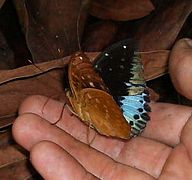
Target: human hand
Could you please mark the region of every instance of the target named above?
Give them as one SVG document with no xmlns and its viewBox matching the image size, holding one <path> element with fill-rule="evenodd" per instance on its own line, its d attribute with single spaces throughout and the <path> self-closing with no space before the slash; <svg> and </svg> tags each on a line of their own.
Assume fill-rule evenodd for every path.
<svg viewBox="0 0 192 180">
<path fill-rule="evenodd" d="M 21 106 L 19 112 L 19 116 L 16 120 L 13 126 L 13 133 L 15 140 L 25 148 L 30 151 L 30 158 L 33 165 L 44 178 L 53 180 L 68 179 L 117 179 L 146 180 L 151 179 L 182 180 L 192 179 L 192 116 L 191 118 L 192 108 L 184 106 L 164 103 L 151 103 L 152 112 L 150 113 L 151 119 L 143 133 L 139 136 L 128 141 L 124 141 L 117 139 L 104 137 L 98 134 L 93 130 L 88 128 L 87 126 L 74 116 L 70 116 L 69 110 L 65 107 L 62 113 L 63 103 L 55 101 L 50 99 L 46 105 L 47 98 L 42 96 L 32 96 L 25 100 Z M 192 51 L 187 45 L 178 46 L 173 53 L 174 57 L 182 57 L 183 63 L 188 65 L 184 69 L 179 65 L 178 61 L 174 60 L 170 67 L 171 76 L 175 85 L 179 92 L 190 98 L 191 90 L 191 77 L 191 63 L 190 59 Z M 87 138 L 93 139 L 92 144 L 87 144 Z M 187 79 L 183 80 L 183 75 L 187 75 Z M 60 119 L 55 125 L 51 125 L 59 119 Z M 183 53 L 187 54 L 186 59 Z"/>
<path fill-rule="evenodd" d="M 39 96 L 32 96 L 24 101 L 20 108 L 19 115 L 13 126 L 13 134 L 17 142 L 30 151 L 30 158 L 33 165 L 45 179 L 123 179 L 167 179 L 192 179 L 192 161 L 191 163 L 192 147 L 191 138 L 192 136 L 191 107 L 161 103 L 155 103 L 151 104 L 152 110 L 151 119 L 142 135 L 128 141 L 124 141 L 117 139 L 104 137 L 96 133 L 91 129 L 88 130 L 87 126 L 74 116 L 70 116 L 70 113 L 67 107 L 64 109 L 62 118 L 54 125 L 51 124 L 56 122 L 60 117 L 63 107 L 63 103 L 50 99 L 44 107 L 47 97 Z M 87 146 L 87 134 L 93 142 Z M 42 112 L 43 105 L 44 108 Z"/>
</svg>

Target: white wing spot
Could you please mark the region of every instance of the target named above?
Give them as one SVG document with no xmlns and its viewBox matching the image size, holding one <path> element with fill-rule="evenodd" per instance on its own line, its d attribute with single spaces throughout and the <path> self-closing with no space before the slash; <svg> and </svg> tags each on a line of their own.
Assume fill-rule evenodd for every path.
<svg viewBox="0 0 192 180">
<path fill-rule="evenodd" d="M 81 76 L 82 80 L 85 80 L 85 77 L 83 76 Z"/>
<path fill-rule="evenodd" d="M 124 65 L 120 65 L 120 69 L 124 69 Z"/>
<path fill-rule="evenodd" d="M 97 97 L 95 100 L 98 105 L 100 102 L 100 101 Z"/>
<path fill-rule="evenodd" d="M 57 50 L 60 54 L 61 50 L 59 47 Z"/>
<path fill-rule="evenodd" d="M 87 92 L 87 96 L 90 100 L 92 98 L 90 94 L 88 93 Z"/>
<path fill-rule="evenodd" d="M 106 88 L 102 85 L 99 86 L 103 89 L 104 89 Z"/>
<path fill-rule="evenodd" d="M 107 53 L 105 53 L 105 56 L 109 56 L 109 54 Z"/>
<path fill-rule="evenodd" d="M 125 81 L 125 84 L 126 86 L 131 87 L 133 85 L 130 83 L 126 83 Z"/>
<path fill-rule="evenodd" d="M 95 87 L 93 82 L 89 82 L 89 83 L 91 87 Z"/>
<path fill-rule="evenodd" d="M 106 113 L 105 118 L 108 119 L 110 118 L 109 113 Z"/>
<path fill-rule="evenodd" d="M 107 106 L 105 105 L 102 106 L 106 109 L 107 109 Z"/>
</svg>

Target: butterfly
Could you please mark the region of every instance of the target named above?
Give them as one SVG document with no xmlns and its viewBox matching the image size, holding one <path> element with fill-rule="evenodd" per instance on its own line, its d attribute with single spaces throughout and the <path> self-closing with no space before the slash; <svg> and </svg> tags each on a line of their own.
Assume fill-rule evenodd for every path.
<svg viewBox="0 0 192 180">
<path fill-rule="evenodd" d="M 69 100 L 74 111 L 80 119 L 91 127 L 97 130 L 102 135 L 114 137 L 119 138 L 126 139 L 130 138 L 131 129 L 129 125 L 124 117 L 120 108 L 117 104 L 114 99 L 110 94 L 105 84 L 102 79 L 99 75 L 94 69 L 93 65 L 88 57 L 82 52 L 77 52 L 73 54 L 70 60 L 68 70 L 68 76 L 70 88 L 70 91 L 67 92 L 67 96 Z"/>
<path fill-rule="evenodd" d="M 143 66 L 141 62 L 141 58 L 136 45 L 136 41 L 132 39 L 127 39 L 114 44 L 108 48 L 96 58 L 94 65 L 95 70 L 99 73 L 105 84 L 108 88 L 111 94 L 121 109 L 123 113 L 123 115 L 127 121 L 131 126 L 131 136 L 136 136 L 142 132 L 146 126 L 147 122 L 150 120 L 150 116 L 148 114 L 151 110 L 149 103 L 150 102 L 149 93 L 144 79 L 144 75 Z"/>
<path fill-rule="evenodd" d="M 113 45 L 107 49 L 97 57 L 94 64 L 92 64 L 87 56 L 82 52 L 78 52 L 73 55 L 70 60 L 68 72 L 68 75 L 70 87 L 70 91 L 68 91 L 67 95 L 74 111 L 80 118 L 84 122 L 97 130 L 100 134 L 124 139 L 128 139 L 133 136 L 137 135 L 142 132 L 149 118 L 148 113 L 151 110 L 148 104 L 149 100 L 149 97 L 143 76 L 143 68 L 140 59 L 133 42 L 129 40 L 125 40 Z"/>
</svg>

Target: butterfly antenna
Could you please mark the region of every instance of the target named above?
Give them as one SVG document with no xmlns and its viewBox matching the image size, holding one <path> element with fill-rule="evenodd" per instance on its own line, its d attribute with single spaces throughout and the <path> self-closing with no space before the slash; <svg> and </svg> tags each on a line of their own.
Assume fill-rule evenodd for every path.
<svg viewBox="0 0 192 180">
<path fill-rule="evenodd" d="M 81 17 L 81 13 L 83 8 L 83 6 L 81 5 L 79 10 L 77 18 L 77 21 L 76 28 L 77 26 L 76 30 L 77 36 L 77 40 L 79 51 L 81 51 L 80 39 L 79 26 L 79 22 Z"/>
</svg>

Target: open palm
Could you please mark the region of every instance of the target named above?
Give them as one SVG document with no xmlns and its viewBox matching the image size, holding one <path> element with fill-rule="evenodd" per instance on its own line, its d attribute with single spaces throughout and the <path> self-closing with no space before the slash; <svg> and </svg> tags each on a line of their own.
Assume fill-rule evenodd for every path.
<svg viewBox="0 0 192 180">
<path fill-rule="evenodd" d="M 151 106 L 152 107 L 151 120 L 148 124 L 146 129 L 140 136 L 127 141 L 112 138 L 108 138 L 97 134 L 94 130 L 90 129 L 76 117 L 69 114 L 71 114 L 66 106 L 62 113 L 63 103 L 50 99 L 45 106 L 48 97 L 40 96 L 32 96 L 24 101 L 20 108 L 19 115 L 14 124 L 13 129 L 13 134 L 17 142 L 30 151 L 30 158 L 33 165 L 45 179 L 52 179 L 56 180 L 63 179 L 108 179 L 113 180 L 124 179 L 138 180 L 159 179 L 173 180 L 182 179 L 186 180 L 192 178 L 192 119 L 191 115 L 192 111 L 192 107 L 161 103 L 152 103 Z M 53 125 L 54 121 L 58 123 Z"/>
</svg>

